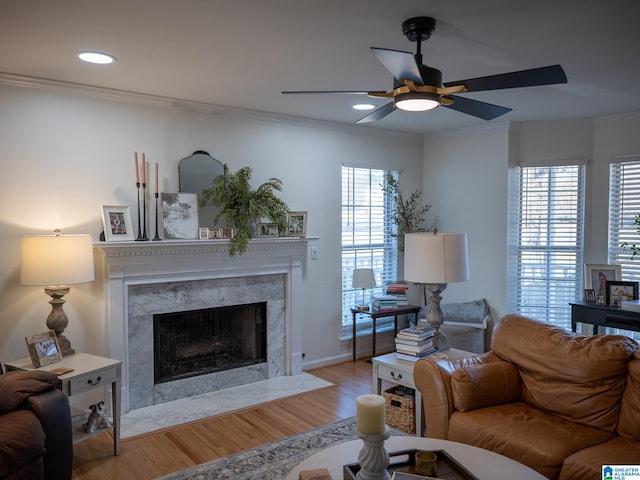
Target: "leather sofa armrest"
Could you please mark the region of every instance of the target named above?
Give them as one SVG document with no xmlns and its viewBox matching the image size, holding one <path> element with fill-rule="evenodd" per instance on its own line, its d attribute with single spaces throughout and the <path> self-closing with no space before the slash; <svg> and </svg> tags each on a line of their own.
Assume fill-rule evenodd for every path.
<svg viewBox="0 0 640 480">
<path fill-rule="evenodd" d="M 471 366 L 504 361 L 490 351 L 480 355 L 454 359 L 426 358 L 418 360 L 414 367 L 414 383 L 423 396 L 423 410 L 426 427 L 426 436 L 432 438 L 448 439 L 449 418 L 455 409 L 451 381 L 451 376 L 456 370 Z"/>
<path fill-rule="evenodd" d="M 59 390 L 55 389 L 47 392 L 29 397 L 26 407 L 36 415 L 42 424 L 45 434 L 45 447 L 47 452 L 44 459 L 45 478 L 50 479 L 70 480 L 72 476 L 73 452 L 72 425 L 68 398 Z"/>
</svg>

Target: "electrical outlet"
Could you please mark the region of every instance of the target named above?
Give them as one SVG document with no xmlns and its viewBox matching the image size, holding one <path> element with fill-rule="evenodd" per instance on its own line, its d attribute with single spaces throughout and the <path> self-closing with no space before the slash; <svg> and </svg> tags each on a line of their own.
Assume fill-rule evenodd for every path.
<svg viewBox="0 0 640 480">
<path fill-rule="evenodd" d="M 311 259 L 313 260 L 317 260 L 318 258 L 318 247 L 314 247 L 316 246 L 312 247 L 311 248 Z"/>
</svg>

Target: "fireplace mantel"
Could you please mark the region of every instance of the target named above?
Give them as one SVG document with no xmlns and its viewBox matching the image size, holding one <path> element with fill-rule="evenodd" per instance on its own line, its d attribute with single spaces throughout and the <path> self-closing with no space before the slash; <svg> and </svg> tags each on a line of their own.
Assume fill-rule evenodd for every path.
<svg viewBox="0 0 640 480">
<path fill-rule="evenodd" d="M 307 239 L 295 237 L 259 238 L 250 240 L 245 254 L 230 257 L 228 251 L 228 240 L 175 240 L 128 242 L 96 242 L 94 246 L 102 258 L 104 267 L 106 304 L 105 349 L 107 356 L 123 361 L 123 405 L 127 411 L 128 387 L 128 286 L 137 285 L 211 279 L 249 277 L 260 275 L 283 274 L 285 278 L 286 299 L 285 310 L 285 375 L 294 375 L 302 372 L 302 351 L 301 328 L 303 317 L 302 267 L 307 255 Z"/>
</svg>

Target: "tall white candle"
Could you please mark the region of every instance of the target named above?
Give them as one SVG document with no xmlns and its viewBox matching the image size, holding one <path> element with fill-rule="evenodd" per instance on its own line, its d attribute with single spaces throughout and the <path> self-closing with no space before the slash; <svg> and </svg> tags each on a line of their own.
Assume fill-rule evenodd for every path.
<svg viewBox="0 0 640 480">
<path fill-rule="evenodd" d="M 365 394 L 356 398 L 356 409 L 357 429 L 361 434 L 376 435 L 384 433 L 385 429 L 385 400 L 383 396 L 371 394 Z"/>
<path fill-rule="evenodd" d="M 155 162 L 155 193 L 158 193 L 158 162 Z"/>
<path fill-rule="evenodd" d="M 146 164 L 145 153 L 142 153 L 142 183 L 145 184 L 146 184 Z"/>
</svg>

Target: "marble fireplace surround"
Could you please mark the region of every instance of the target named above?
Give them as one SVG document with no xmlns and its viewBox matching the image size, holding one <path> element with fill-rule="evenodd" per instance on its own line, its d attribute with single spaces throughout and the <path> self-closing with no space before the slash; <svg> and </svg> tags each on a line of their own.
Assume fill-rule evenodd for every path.
<svg viewBox="0 0 640 480">
<path fill-rule="evenodd" d="M 245 254 L 233 257 L 228 256 L 227 240 L 177 240 L 154 242 L 97 242 L 95 246 L 104 262 L 106 320 L 105 329 L 105 356 L 123 361 L 122 406 L 124 412 L 149 405 L 209 391 L 277 376 L 302 374 L 301 320 L 303 315 L 302 280 L 303 262 L 306 258 L 307 240 L 300 237 L 252 239 Z M 152 339 L 139 336 L 140 332 L 152 332 L 153 313 L 249 303 L 253 301 L 267 301 L 267 363 L 249 367 L 233 374 L 221 372 L 181 380 L 153 386 L 153 360 L 147 362 Z"/>
</svg>

